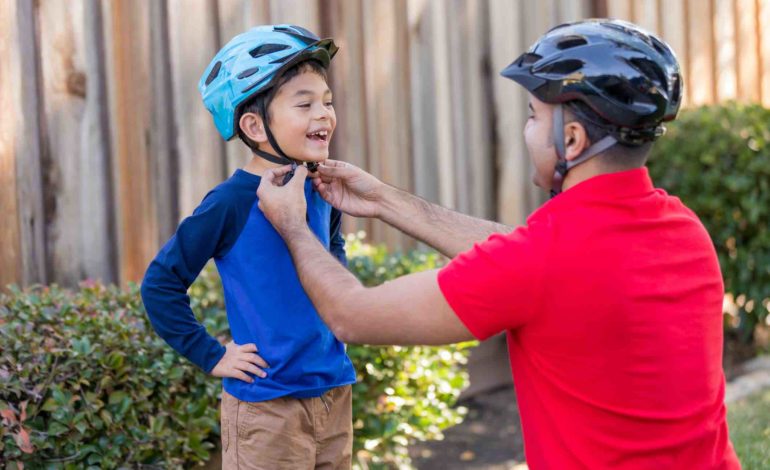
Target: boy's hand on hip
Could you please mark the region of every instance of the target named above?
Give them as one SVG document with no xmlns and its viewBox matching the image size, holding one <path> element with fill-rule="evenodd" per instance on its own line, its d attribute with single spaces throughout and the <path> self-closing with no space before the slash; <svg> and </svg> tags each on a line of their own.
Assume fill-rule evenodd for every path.
<svg viewBox="0 0 770 470">
<path fill-rule="evenodd" d="M 379 204 L 385 185 L 375 177 L 352 164 L 333 160 L 326 160 L 311 177 L 316 189 L 326 201 L 337 209 L 350 215 L 360 217 L 379 217 Z"/>
<path fill-rule="evenodd" d="M 263 369 L 269 368 L 269 365 L 256 353 L 258 350 L 255 344 L 238 345 L 231 341 L 225 345 L 226 349 L 225 354 L 216 366 L 211 370 L 211 375 L 218 377 L 226 377 L 235 378 L 248 383 L 253 383 L 254 379 L 247 374 L 247 372 L 257 376 L 263 378 L 267 375 Z"/>
<path fill-rule="evenodd" d="M 304 185 L 308 172 L 304 166 L 298 166 L 294 171 L 294 176 L 284 185 L 283 180 L 285 175 L 291 171 L 290 165 L 266 171 L 263 175 L 257 194 L 259 200 L 258 207 L 279 233 L 283 234 L 298 227 L 307 227 L 306 218 L 307 204 L 304 192 Z"/>
</svg>

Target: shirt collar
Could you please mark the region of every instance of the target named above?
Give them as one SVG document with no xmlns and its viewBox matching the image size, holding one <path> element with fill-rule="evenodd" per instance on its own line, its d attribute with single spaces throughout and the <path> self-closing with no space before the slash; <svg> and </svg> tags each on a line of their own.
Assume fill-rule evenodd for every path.
<svg viewBox="0 0 770 470">
<path fill-rule="evenodd" d="M 635 169 L 598 175 L 583 181 L 571 187 L 543 205 L 541 209 L 549 208 L 550 211 L 566 204 L 574 204 L 586 200 L 608 200 L 642 196 L 655 191 L 647 166 Z"/>
</svg>

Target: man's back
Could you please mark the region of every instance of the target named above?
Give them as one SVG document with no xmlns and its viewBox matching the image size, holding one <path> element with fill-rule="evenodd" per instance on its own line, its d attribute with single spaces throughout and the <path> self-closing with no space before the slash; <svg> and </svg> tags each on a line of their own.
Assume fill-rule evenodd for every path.
<svg viewBox="0 0 770 470">
<path fill-rule="evenodd" d="M 645 168 L 595 177 L 576 186 L 552 200 L 531 216 L 526 227 L 480 245 L 465 255 L 468 268 L 480 254 L 508 258 L 504 264 L 523 273 L 507 279 L 515 298 L 509 298 L 500 314 L 508 318 L 505 323 L 463 313 L 461 293 L 448 293 L 449 303 L 477 336 L 484 337 L 507 325 L 511 363 L 520 406 L 528 461 L 532 468 L 731 468 L 739 466 L 728 440 L 724 404 L 724 377 L 721 366 L 723 285 L 714 248 L 702 224 L 679 200 L 653 188 Z M 450 283 L 441 283 L 445 294 Z"/>
</svg>

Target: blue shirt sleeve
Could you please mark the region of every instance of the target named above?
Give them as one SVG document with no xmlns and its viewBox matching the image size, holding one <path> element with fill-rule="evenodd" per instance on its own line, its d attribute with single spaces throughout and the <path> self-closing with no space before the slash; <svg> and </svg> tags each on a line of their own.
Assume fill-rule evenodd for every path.
<svg viewBox="0 0 770 470">
<path fill-rule="evenodd" d="M 168 241 L 148 267 L 141 288 L 141 296 L 151 323 L 156 332 L 175 350 L 209 374 L 225 353 L 225 348 L 205 330 L 204 326 L 197 321 L 190 307 L 190 299 L 186 292 L 210 258 L 224 254 L 233 243 L 231 226 L 234 222 L 236 209 L 218 191 L 211 191 L 190 217 L 183 220 L 173 237 Z"/>
<path fill-rule="evenodd" d="M 338 210 L 332 207 L 331 211 L 330 230 L 330 251 L 334 257 L 338 259 L 344 266 L 348 267 L 345 247 L 345 240 L 341 233 L 341 225 L 342 213 Z"/>
</svg>

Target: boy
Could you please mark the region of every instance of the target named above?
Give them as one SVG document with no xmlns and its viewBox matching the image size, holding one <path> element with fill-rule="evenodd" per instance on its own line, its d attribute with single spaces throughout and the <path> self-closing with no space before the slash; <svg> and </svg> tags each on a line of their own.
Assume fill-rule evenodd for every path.
<svg viewBox="0 0 770 470">
<path fill-rule="evenodd" d="M 337 48 L 331 39 L 323 40 L 305 29 L 290 25 L 256 27 L 232 39 L 214 58 L 202 77 L 198 87 L 221 135 L 228 141 L 236 135 L 256 154 L 249 163 L 209 193 L 191 216 L 185 219 L 148 268 L 140 291 L 153 327 L 167 343 L 206 372 L 224 378 L 221 421 L 223 468 L 295 469 L 300 468 L 343 469 L 351 466 L 352 438 L 351 386 L 356 374 L 342 344 L 323 323 L 302 288 L 285 245 L 258 208 L 256 192 L 264 171 L 287 163 L 306 162 L 309 167 L 328 158 L 330 139 L 337 123 L 326 78 L 326 69 Z M 186 291 L 210 257 L 215 260 L 222 282 L 233 341 L 223 348 L 193 317 Z M 340 234 L 340 213 L 328 206 L 307 180 L 304 184 L 307 201 L 306 219 L 318 238 L 340 263 L 345 263 L 344 241 Z"/>
</svg>

